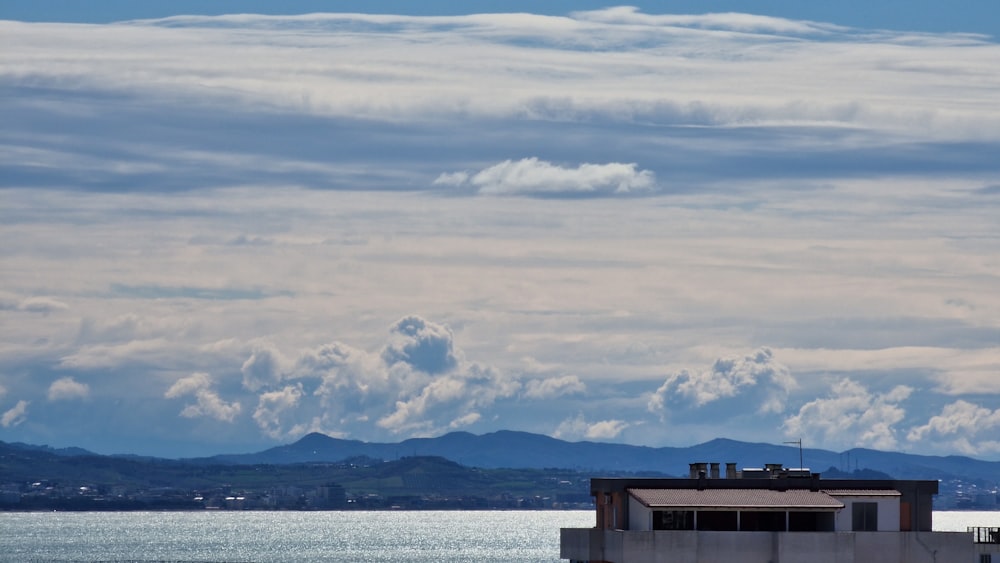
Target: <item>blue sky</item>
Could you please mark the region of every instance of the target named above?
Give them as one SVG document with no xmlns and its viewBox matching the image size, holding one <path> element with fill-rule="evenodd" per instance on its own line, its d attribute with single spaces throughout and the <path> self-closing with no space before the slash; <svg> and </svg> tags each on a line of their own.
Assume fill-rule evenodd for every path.
<svg viewBox="0 0 1000 563">
<path fill-rule="evenodd" d="M 0 8 L 2 124 L 0 128 L 0 440 L 169 456 L 258 450 L 314 432 L 384 442 L 461 430 L 479 433 L 508 428 L 562 437 L 653 445 L 687 445 L 719 436 L 841 450 L 857 446 L 1000 459 L 1000 230 L 996 219 L 1000 201 L 1000 53 L 986 2 L 944 9 L 910 1 L 910 11 L 829 3 L 756 3 L 753 15 L 729 2 L 628 7 L 549 3 L 546 13 L 491 13 L 497 5 L 426 3 L 423 13 L 405 13 L 409 4 L 291 3 L 287 15 L 192 14 L 199 3 L 98 3 L 84 14 L 74 2 L 15 3 Z M 264 4 L 220 2 L 216 11 L 251 12 Z"/>
</svg>

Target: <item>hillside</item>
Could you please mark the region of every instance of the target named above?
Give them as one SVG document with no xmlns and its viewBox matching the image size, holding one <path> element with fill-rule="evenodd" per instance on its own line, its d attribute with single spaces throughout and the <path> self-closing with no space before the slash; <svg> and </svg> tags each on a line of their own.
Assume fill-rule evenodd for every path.
<svg viewBox="0 0 1000 563">
<path fill-rule="evenodd" d="M 589 473 L 653 471 L 675 476 L 687 476 L 689 463 L 699 461 L 736 462 L 739 467 L 758 467 L 768 463 L 781 463 L 787 467 L 799 467 L 799 449 L 795 446 L 761 443 L 750 443 L 721 438 L 684 448 L 665 447 L 661 448 L 592 442 L 569 442 L 541 435 L 511 431 L 500 431 L 482 435 L 457 432 L 434 438 L 411 439 L 396 443 L 372 443 L 334 438 L 316 433 L 310 434 L 293 443 L 250 454 L 223 455 L 197 460 L 198 463 L 275 464 L 336 461 L 355 456 L 367 456 L 379 459 L 397 459 L 404 456 L 440 456 L 468 466 L 487 468 L 571 469 Z M 959 480 L 983 484 L 995 484 L 1000 478 L 1000 463 L 957 456 L 928 456 L 863 449 L 856 449 L 840 452 L 806 448 L 802 450 L 803 464 L 819 472 L 830 467 L 849 469 L 861 467 L 885 473 L 899 479 L 926 479 Z"/>
</svg>

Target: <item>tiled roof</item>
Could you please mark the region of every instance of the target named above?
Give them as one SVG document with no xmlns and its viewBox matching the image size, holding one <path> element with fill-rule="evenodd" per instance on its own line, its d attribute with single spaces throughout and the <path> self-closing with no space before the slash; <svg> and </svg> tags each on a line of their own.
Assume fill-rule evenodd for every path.
<svg viewBox="0 0 1000 563">
<path fill-rule="evenodd" d="M 870 497 L 887 496 L 891 497 L 902 496 L 899 491 L 891 489 L 872 489 L 868 490 L 862 489 L 831 489 L 822 491 L 832 496 L 866 496 Z"/>
<path fill-rule="evenodd" d="M 844 504 L 823 492 L 804 490 L 796 490 L 778 491 L 766 489 L 707 489 L 703 490 L 687 489 L 627 489 L 630 494 L 646 506 L 653 508 L 671 507 L 676 508 L 705 508 L 710 509 L 733 508 L 779 509 L 783 508 L 816 509 L 826 509 L 830 510 L 843 508 Z"/>
</svg>

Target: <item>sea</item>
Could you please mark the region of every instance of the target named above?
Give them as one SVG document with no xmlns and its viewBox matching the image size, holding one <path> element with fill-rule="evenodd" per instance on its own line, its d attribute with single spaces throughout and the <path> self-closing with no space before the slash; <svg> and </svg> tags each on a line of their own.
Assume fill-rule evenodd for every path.
<svg viewBox="0 0 1000 563">
<path fill-rule="evenodd" d="M 21 562 L 355 562 L 447 563 L 469 562 L 508 563 L 559 563 L 559 529 L 565 527 L 592 527 L 595 523 L 594 511 L 407 511 L 239 512 L 217 511 L 175 512 L 0 512 L 0 561 Z M 935 531 L 965 531 L 968 526 L 1000 526 L 1000 512 L 934 512 Z"/>
</svg>

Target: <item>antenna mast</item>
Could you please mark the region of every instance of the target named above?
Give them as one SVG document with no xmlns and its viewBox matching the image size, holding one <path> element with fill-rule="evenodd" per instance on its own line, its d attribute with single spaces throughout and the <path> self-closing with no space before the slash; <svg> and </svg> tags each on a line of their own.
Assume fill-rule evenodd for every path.
<svg viewBox="0 0 1000 563">
<path fill-rule="evenodd" d="M 800 438 L 795 441 L 787 441 L 782 443 L 787 444 L 797 444 L 799 448 L 799 454 L 800 460 L 799 469 L 804 469 L 803 465 L 802 438 Z"/>
</svg>

